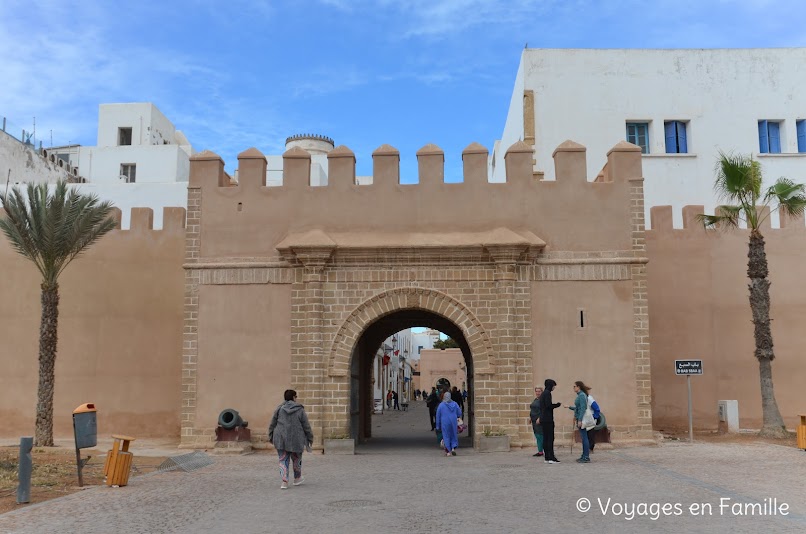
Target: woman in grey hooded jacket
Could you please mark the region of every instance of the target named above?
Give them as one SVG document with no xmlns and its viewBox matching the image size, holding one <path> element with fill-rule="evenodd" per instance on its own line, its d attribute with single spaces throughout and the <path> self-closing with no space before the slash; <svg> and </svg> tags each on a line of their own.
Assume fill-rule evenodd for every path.
<svg viewBox="0 0 806 534">
<path fill-rule="evenodd" d="M 293 486 L 301 485 L 304 479 L 301 472 L 302 454 L 305 449 L 309 450 L 313 440 L 313 434 L 303 406 L 296 402 L 297 394 L 295 390 L 285 390 L 284 395 L 285 402 L 278 406 L 273 415 L 268 431 L 268 439 L 276 448 L 279 458 L 279 464 L 282 481 L 281 489 L 288 489 L 289 462 L 293 463 L 294 479 Z"/>
</svg>

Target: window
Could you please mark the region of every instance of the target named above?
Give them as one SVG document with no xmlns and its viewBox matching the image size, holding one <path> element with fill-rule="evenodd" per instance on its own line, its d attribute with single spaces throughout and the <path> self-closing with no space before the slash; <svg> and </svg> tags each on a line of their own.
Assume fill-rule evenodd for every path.
<svg viewBox="0 0 806 534">
<path fill-rule="evenodd" d="M 781 123 L 777 121 L 761 120 L 758 121 L 759 143 L 759 149 L 760 153 L 781 153 L 780 128 Z"/>
<path fill-rule="evenodd" d="M 127 146 L 132 145 L 132 128 L 118 128 L 118 146 Z"/>
<path fill-rule="evenodd" d="M 640 146 L 642 150 L 642 154 L 649 154 L 648 141 L 648 123 L 644 122 L 629 122 L 626 124 L 627 136 L 627 141 L 633 144 Z"/>
<path fill-rule="evenodd" d="M 806 153 L 806 120 L 796 120 L 797 141 L 798 151 L 800 153 Z"/>
<path fill-rule="evenodd" d="M 120 178 L 124 180 L 127 183 L 134 183 L 136 178 L 136 164 L 121 164 L 120 169 Z"/>
<path fill-rule="evenodd" d="M 666 153 L 687 153 L 686 123 L 681 121 L 667 121 L 664 123 L 666 147 Z"/>
</svg>

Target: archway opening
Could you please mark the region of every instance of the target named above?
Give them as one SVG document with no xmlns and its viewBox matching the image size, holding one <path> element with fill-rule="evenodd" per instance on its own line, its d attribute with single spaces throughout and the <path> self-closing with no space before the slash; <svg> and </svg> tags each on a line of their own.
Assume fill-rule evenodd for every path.
<svg viewBox="0 0 806 534">
<path fill-rule="evenodd" d="M 378 447 L 435 447 L 438 442 L 431 428 L 426 396 L 441 378 L 467 394 L 461 400 L 464 421 L 469 430 L 460 436 L 460 447 L 471 447 L 473 431 L 473 355 L 463 330 L 452 321 L 436 313 L 422 309 L 403 309 L 384 315 L 368 325 L 360 335 L 351 355 L 350 433 L 364 449 Z M 415 362 L 419 363 L 421 352 L 420 346 L 402 343 L 403 332 L 418 327 L 440 332 L 457 342 L 458 349 L 440 350 L 427 350 L 434 359 L 447 362 L 430 378 L 415 375 Z M 391 402 L 387 405 L 387 394 L 395 392 L 401 405 L 406 404 L 399 412 Z M 389 428 L 399 423 L 406 428 Z M 416 396 L 418 388 L 424 395 Z M 402 415 L 403 409 L 412 413 Z"/>
</svg>

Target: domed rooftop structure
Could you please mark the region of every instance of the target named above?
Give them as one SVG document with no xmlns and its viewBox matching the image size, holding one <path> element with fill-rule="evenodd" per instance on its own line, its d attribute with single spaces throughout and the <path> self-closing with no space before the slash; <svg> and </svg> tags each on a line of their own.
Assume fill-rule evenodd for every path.
<svg viewBox="0 0 806 534">
<path fill-rule="evenodd" d="M 296 147 L 302 148 L 313 155 L 320 154 L 325 155 L 334 149 L 335 145 L 333 139 L 326 136 L 315 134 L 298 134 L 286 138 L 286 150 Z"/>
</svg>

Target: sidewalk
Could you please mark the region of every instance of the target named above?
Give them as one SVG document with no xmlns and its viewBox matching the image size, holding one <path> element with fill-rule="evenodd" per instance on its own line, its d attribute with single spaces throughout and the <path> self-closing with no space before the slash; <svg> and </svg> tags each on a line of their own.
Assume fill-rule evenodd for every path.
<svg viewBox="0 0 806 534">
<path fill-rule="evenodd" d="M 355 456 L 304 455 L 303 467 L 305 484 L 280 491 L 275 454 L 266 452 L 245 456 L 215 457 L 215 464 L 193 472 L 160 473 L 130 479 L 130 485 L 123 488 L 99 487 L 0 516 L 0 532 L 42 533 L 281 532 L 415 532 L 607 532 L 789 532 L 806 532 L 806 453 L 793 448 L 764 444 L 673 443 L 660 446 L 595 451 L 590 464 L 578 465 L 566 447 L 557 451 L 562 464 L 547 465 L 530 450 L 483 454 L 463 447 L 457 457 L 446 457 L 437 446 L 424 405 L 407 412 L 393 412 L 372 418 L 374 438 L 358 448 Z M 789 515 L 742 517 L 720 507 L 720 498 L 729 504 L 766 504 L 770 498 L 789 505 Z M 645 514 L 668 503 L 673 515 L 641 516 L 641 502 Z M 690 512 L 690 505 L 710 504 L 710 515 Z M 679 505 L 681 514 L 674 514 L 674 505 Z"/>
</svg>

